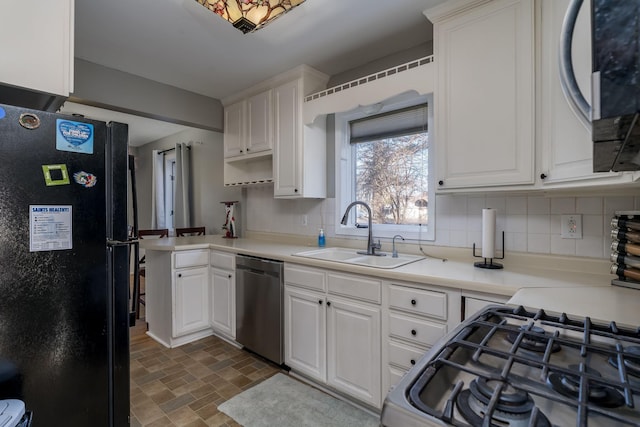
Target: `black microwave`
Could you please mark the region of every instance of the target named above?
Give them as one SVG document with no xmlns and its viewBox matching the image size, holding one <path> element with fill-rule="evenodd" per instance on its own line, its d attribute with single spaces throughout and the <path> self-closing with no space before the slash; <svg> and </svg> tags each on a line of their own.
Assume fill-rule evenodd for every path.
<svg viewBox="0 0 640 427">
<path fill-rule="evenodd" d="M 592 98 L 591 115 L 593 148 L 594 152 L 593 161 L 594 172 L 625 171 L 640 171 L 640 0 L 591 0 L 592 48 Z"/>
</svg>

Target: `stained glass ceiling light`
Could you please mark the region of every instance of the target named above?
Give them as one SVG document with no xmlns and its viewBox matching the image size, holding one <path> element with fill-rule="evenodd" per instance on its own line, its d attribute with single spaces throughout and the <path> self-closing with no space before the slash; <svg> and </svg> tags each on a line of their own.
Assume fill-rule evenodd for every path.
<svg viewBox="0 0 640 427">
<path fill-rule="evenodd" d="M 256 31 L 279 16 L 287 12 L 305 1 L 306 0 L 195 0 L 199 3 L 211 11 L 233 24 L 233 26 L 245 33 Z"/>
</svg>

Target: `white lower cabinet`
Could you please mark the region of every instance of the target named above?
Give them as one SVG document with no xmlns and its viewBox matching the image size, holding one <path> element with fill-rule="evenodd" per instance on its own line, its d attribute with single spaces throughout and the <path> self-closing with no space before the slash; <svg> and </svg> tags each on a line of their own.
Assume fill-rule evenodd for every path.
<svg viewBox="0 0 640 427">
<path fill-rule="evenodd" d="M 326 354 L 326 320 L 325 297 L 323 293 L 300 289 L 293 286 L 285 286 L 285 363 L 294 370 L 299 372 L 310 378 L 325 383 L 327 379 Z"/>
<path fill-rule="evenodd" d="M 211 266 L 210 275 L 211 279 L 210 294 L 210 326 L 218 333 L 235 340 L 236 331 L 235 318 L 235 254 L 215 251 L 211 251 Z"/>
<path fill-rule="evenodd" d="M 380 408 L 382 403 L 381 384 L 381 308 L 381 281 L 370 277 L 335 272 L 289 264 L 285 264 L 285 363 L 295 372 L 299 373 L 374 407 Z"/>
<path fill-rule="evenodd" d="M 230 271 L 216 268 L 211 268 L 211 288 L 210 319 L 211 327 L 215 330 L 235 339 L 235 273 Z"/>
<path fill-rule="evenodd" d="M 176 270 L 174 274 L 174 299 L 175 305 L 174 309 L 173 336 L 178 337 L 205 329 L 209 327 L 208 283 L 209 281 L 208 268 L 206 267 L 188 268 Z"/>
<path fill-rule="evenodd" d="M 327 303 L 327 336 L 328 384 L 348 394 L 379 408 L 381 399 L 380 372 L 380 324 L 381 312 L 379 306 L 329 296 Z"/>
<path fill-rule="evenodd" d="M 382 366 L 384 367 L 382 380 L 384 394 L 392 389 L 402 377 L 424 354 L 433 345 L 458 323 L 459 317 L 459 291 L 449 290 L 442 288 L 432 290 L 423 288 L 415 284 L 391 282 L 385 282 L 383 288 L 383 300 L 384 318 L 382 336 L 384 337 Z"/>
<path fill-rule="evenodd" d="M 212 334 L 209 322 L 209 250 L 163 251 L 147 250 L 145 255 L 147 267 L 146 286 L 146 318 L 148 325 L 148 335 L 164 345 L 173 348 L 194 341 Z"/>
</svg>

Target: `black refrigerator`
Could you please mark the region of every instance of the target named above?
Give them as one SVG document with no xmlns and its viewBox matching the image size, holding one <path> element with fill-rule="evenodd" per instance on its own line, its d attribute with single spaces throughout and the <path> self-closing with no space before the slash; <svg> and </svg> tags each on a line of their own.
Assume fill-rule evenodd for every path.
<svg viewBox="0 0 640 427">
<path fill-rule="evenodd" d="M 126 124 L 101 122 L 77 117 L 20 108 L 0 104 L 0 400 L 17 399 L 23 401 L 34 427 L 57 426 L 74 427 L 129 426 L 129 347 L 127 197 L 128 128 Z"/>
</svg>

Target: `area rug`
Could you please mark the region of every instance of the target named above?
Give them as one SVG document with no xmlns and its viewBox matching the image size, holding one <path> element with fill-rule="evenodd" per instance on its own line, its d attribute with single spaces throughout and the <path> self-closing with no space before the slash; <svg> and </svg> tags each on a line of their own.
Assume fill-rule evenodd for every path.
<svg viewBox="0 0 640 427">
<path fill-rule="evenodd" d="M 226 414 L 245 427 L 349 427 L 379 427 L 379 420 L 372 415 L 349 404 L 335 398 L 285 375 L 279 373 L 274 376 L 228 400 L 219 406 L 218 410 Z"/>
</svg>

